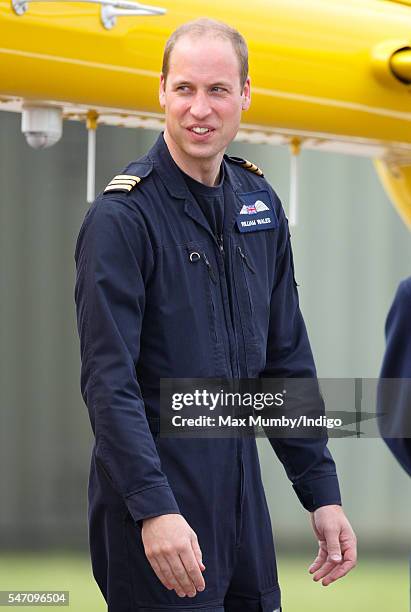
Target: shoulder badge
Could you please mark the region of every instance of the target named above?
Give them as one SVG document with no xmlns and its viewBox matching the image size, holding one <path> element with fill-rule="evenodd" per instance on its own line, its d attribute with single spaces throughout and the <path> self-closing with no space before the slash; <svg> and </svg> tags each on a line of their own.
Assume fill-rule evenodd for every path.
<svg viewBox="0 0 411 612">
<path fill-rule="evenodd" d="M 144 160 L 142 161 L 138 160 L 131 163 L 124 169 L 125 173 L 115 176 L 110 182 L 104 190 L 103 194 L 114 192 L 129 192 L 139 183 L 150 174 L 153 168 L 153 162 L 150 160 Z"/>
<path fill-rule="evenodd" d="M 262 171 L 258 166 L 251 162 L 242 158 L 233 156 L 227 156 L 229 161 L 230 161 L 250 171 L 259 176 L 263 177 L 264 175 Z"/>
<path fill-rule="evenodd" d="M 115 191 L 129 192 L 141 181 L 141 177 L 130 175 L 123 174 L 115 176 L 107 186 L 104 191 L 104 193 Z"/>
</svg>

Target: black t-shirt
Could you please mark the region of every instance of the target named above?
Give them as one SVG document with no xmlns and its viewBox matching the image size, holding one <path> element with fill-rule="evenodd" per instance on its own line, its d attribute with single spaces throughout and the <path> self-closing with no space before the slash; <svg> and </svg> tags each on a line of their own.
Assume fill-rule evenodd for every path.
<svg viewBox="0 0 411 612">
<path fill-rule="evenodd" d="M 224 168 L 222 163 L 220 170 L 220 180 L 218 185 L 210 187 L 194 179 L 181 170 L 183 176 L 188 188 L 196 201 L 201 208 L 205 216 L 214 235 L 218 237 L 222 235 L 224 218 L 224 195 L 223 191 L 224 173 Z"/>
</svg>

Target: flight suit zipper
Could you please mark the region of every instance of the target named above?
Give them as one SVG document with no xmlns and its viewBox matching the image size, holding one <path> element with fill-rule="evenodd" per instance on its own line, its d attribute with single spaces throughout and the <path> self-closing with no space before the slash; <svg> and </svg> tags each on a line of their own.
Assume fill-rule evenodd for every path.
<svg viewBox="0 0 411 612">
<path fill-rule="evenodd" d="M 216 237 L 217 243 L 218 244 L 221 255 L 225 258 L 225 254 L 223 242 L 223 237 L 224 236 L 220 235 Z"/>
<path fill-rule="evenodd" d="M 213 316 L 213 334 L 215 342 L 218 342 L 217 325 L 217 318 L 216 311 L 212 295 L 210 294 L 210 302 L 212 310 Z M 205 252 L 202 253 L 202 258 L 207 268 L 210 279 L 213 284 L 217 284 L 217 280 L 212 267 Z"/>
<path fill-rule="evenodd" d="M 254 274 L 256 273 L 255 270 L 249 261 L 248 256 L 244 253 L 239 245 L 238 244 L 237 249 L 243 261 L 250 271 Z"/>
<path fill-rule="evenodd" d="M 237 245 L 237 251 L 241 258 L 243 263 L 253 275 L 256 273 L 248 258 L 248 256 L 242 251 L 241 246 Z M 254 313 L 254 310 L 250 288 L 246 273 L 243 266 L 243 275 L 246 288 L 247 292 L 250 311 L 252 317 Z"/>
<path fill-rule="evenodd" d="M 237 256 L 237 260 L 241 260 L 240 266 L 242 269 L 243 283 L 243 287 L 240 286 L 240 280 L 235 270 L 238 269 L 238 264 L 234 264 L 233 276 L 239 315 L 239 319 L 243 342 L 245 364 L 248 376 L 250 373 L 250 368 L 248 350 L 249 345 L 254 339 L 253 322 L 254 310 L 249 283 L 247 277 L 247 273 L 246 268 L 254 275 L 256 272 L 249 259 L 246 253 L 244 253 L 240 245 L 236 245 L 234 251 Z M 249 315 L 247 312 L 246 302 L 243 301 L 248 298 L 248 303 Z"/>
<path fill-rule="evenodd" d="M 223 291 L 225 294 L 224 305 L 224 312 L 226 320 L 226 326 L 229 345 L 229 357 L 230 361 L 231 377 L 235 378 L 239 375 L 238 358 L 236 343 L 236 340 L 233 345 L 231 334 L 233 334 L 235 339 L 236 330 L 235 330 L 231 308 L 232 308 L 227 280 L 225 264 L 226 255 L 224 247 L 223 234 L 218 235 L 213 237 L 218 247 L 220 258 L 220 265 L 221 275 L 223 279 L 224 286 Z"/>
<path fill-rule="evenodd" d="M 202 255 L 202 257 L 207 267 L 208 271 L 208 272 L 213 283 L 215 284 L 217 283 L 217 279 L 215 277 L 213 269 L 209 261 L 205 252 L 203 252 Z"/>
</svg>

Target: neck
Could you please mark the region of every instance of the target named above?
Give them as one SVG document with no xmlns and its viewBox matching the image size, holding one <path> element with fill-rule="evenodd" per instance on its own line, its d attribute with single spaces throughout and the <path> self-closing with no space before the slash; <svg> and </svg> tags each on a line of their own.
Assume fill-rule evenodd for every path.
<svg viewBox="0 0 411 612">
<path fill-rule="evenodd" d="M 176 146 L 174 142 L 170 137 L 166 129 L 163 136 L 171 155 L 174 161 L 181 170 L 196 180 L 210 187 L 218 184 L 220 171 L 221 162 L 223 157 L 223 152 L 217 154 L 211 158 L 194 158 L 187 155 Z"/>
</svg>

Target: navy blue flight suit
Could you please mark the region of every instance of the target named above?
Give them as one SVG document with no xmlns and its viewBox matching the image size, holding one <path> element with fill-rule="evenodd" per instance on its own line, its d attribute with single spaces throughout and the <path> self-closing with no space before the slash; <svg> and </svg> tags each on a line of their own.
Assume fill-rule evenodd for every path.
<svg viewBox="0 0 411 612">
<path fill-rule="evenodd" d="M 410 435 L 411 409 L 410 398 L 411 360 L 411 276 L 400 283 L 394 300 L 387 317 L 385 330 L 386 336 L 386 349 L 380 376 L 382 380 L 382 385 L 386 384 L 388 389 L 387 398 L 382 405 L 384 395 L 379 391 L 379 406 L 380 412 L 385 412 L 388 417 L 393 437 L 389 437 L 389 432 L 383 429 L 382 433 L 386 443 L 404 469 L 411 477 L 411 439 Z M 393 381 L 392 385 L 384 379 L 404 379 L 403 384 L 398 380 Z"/>
<path fill-rule="evenodd" d="M 262 484 L 255 438 L 176 439 L 159 436 L 159 378 L 314 377 L 315 367 L 298 301 L 287 221 L 279 199 L 258 168 L 246 161 L 223 156 L 224 225 L 222 236 L 215 236 L 160 134 L 151 150 L 116 177 L 90 208 L 81 227 L 76 248 L 77 279 L 75 293 L 82 358 L 81 387 L 95 436 L 89 483 L 89 538 L 94 576 L 112 612 L 168 612 L 172 610 L 211 612 L 275 612 L 281 605 L 270 519 Z M 181 513 L 197 534 L 204 558 L 206 590 L 192 599 L 181 598 L 161 585 L 145 556 L 141 539 L 140 520 L 165 513 Z M 285 468 L 303 507 L 311 511 L 323 505 L 341 503 L 335 465 L 323 439 L 269 440 Z"/>
</svg>

